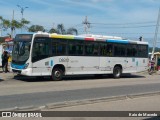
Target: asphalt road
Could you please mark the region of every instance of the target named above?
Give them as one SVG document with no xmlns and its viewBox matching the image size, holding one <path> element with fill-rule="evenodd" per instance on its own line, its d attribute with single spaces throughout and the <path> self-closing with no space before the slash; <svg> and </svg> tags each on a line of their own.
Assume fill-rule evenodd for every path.
<svg viewBox="0 0 160 120">
<path fill-rule="evenodd" d="M 104 77 L 97 79 L 91 76 L 89 77 L 82 77 L 67 78 L 63 81 L 58 82 L 54 82 L 47 79 L 41 80 L 36 80 L 35 78 L 13 77 L 12 74 L 8 75 L 5 76 L 1 74 L 3 79 L 1 79 L 0 86 L 0 109 L 11 108 L 15 107 L 36 106 L 43 106 L 50 103 L 63 102 L 77 100 L 92 99 L 106 97 L 117 96 L 135 94 L 160 91 L 160 82 L 159 75 L 155 75 L 151 76 L 143 74 L 144 75 L 133 75 L 125 76 L 120 79 L 114 79 L 106 77 Z"/>
<path fill-rule="evenodd" d="M 35 106 L 42 106 L 48 103 L 62 102 L 67 101 L 79 100 L 88 99 L 92 99 L 106 97 L 117 96 L 133 94 L 137 94 L 141 93 L 150 92 L 160 91 L 160 83 L 156 84 L 131 85 L 124 86 L 108 87 L 96 88 L 86 89 L 71 90 L 63 91 L 55 91 L 45 92 L 31 93 L 12 95 L 0 96 L 0 108 L 11 108 L 17 106 L 17 107 L 30 106 L 34 105 Z"/>
</svg>

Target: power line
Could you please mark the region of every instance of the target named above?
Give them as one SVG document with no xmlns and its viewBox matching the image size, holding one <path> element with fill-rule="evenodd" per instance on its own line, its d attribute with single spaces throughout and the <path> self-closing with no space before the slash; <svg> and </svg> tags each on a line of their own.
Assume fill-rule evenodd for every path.
<svg viewBox="0 0 160 120">
<path fill-rule="evenodd" d="M 124 25 L 133 24 L 131 25 L 136 24 L 145 24 L 152 23 L 156 23 L 156 21 L 147 21 L 145 22 L 139 22 L 125 23 L 89 23 L 92 24 L 107 25 Z"/>
<path fill-rule="evenodd" d="M 149 25 L 135 26 L 112 26 L 114 27 L 110 26 L 99 26 L 93 25 L 95 26 L 92 25 L 91 27 L 95 27 L 108 28 L 136 28 L 149 27 L 155 27 L 157 25 Z"/>
<path fill-rule="evenodd" d="M 101 33 L 114 34 L 156 34 L 154 33 L 130 33 L 122 32 L 124 33 L 112 32 L 93 32 L 96 33 Z"/>
</svg>

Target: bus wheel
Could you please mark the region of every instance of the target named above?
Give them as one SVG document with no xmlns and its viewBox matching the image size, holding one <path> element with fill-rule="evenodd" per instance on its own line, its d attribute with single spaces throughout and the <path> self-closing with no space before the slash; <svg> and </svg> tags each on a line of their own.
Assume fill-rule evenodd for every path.
<svg viewBox="0 0 160 120">
<path fill-rule="evenodd" d="M 52 72 L 52 79 L 55 81 L 60 81 L 62 79 L 63 75 L 63 71 L 62 70 L 58 68 L 54 68 Z"/>
<path fill-rule="evenodd" d="M 116 80 L 116 78 L 120 78 L 120 77 L 122 73 L 122 71 L 121 67 L 117 66 L 115 67 L 114 68 L 113 72 L 113 76 Z"/>
</svg>

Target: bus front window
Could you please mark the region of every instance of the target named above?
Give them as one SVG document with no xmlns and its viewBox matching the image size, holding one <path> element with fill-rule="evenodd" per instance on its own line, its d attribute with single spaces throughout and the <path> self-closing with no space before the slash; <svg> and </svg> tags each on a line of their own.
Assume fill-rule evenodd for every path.
<svg viewBox="0 0 160 120">
<path fill-rule="evenodd" d="M 14 41 L 14 46 L 12 54 L 13 57 L 12 61 L 16 63 L 24 63 L 28 60 L 30 51 L 30 44 L 32 43 L 28 42 L 20 41 L 16 41 L 15 43 Z"/>
</svg>

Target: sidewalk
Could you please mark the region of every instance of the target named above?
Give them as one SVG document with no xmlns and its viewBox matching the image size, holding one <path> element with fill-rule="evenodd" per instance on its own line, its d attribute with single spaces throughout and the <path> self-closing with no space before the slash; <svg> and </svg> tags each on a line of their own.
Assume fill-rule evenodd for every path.
<svg viewBox="0 0 160 120">
<path fill-rule="evenodd" d="M 54 111 L 159 111 L 160 109 L 160 95 L 153 95 L 149 96 L 151 95 L 147 96 L 141 96 L 133 98 L 129 98 L 123 99 L 123 98 L 115 100 L 103 101 L 92 101 L 94 102 L 86 103 L 84 101 L 84 105 L 83 103 L 78 105 L 71 104 L 65 107 L 61 106 L 55 106 L 55 109 L 53 106 L 49 106 L 51 107 L 43 110 Z"/>
<path fill-rule="evenodd" d="M 8 73 L 3 72 L 2 68 L 0 66 L 0 79 L 3 80 L 10 79 L 14 77 L 14 73 L 12 71 L 6 72 Z"/>
<path fill-rule="evenodd" d="M 140 111 L 140 113 L 144 114 L 146 113 L 142 111 L 147 111 L 152 114 L 152 113 L 156 113 L 156 112 L 153 111 L 159 111 L 160 109 L 160 95 L 154 95 L 149 96 L 151 95 L 145 97 L 141 97 L 129 98 L 119 100 L 107 101 L 103 101 L 92 103 L 77 105 L 72 105 L 65 107 L 60 107 L 41 110 L 44 111 L 83 111 L 109 111 L 114 114 L 114 111 L 116 111 L 115 114 L 118 111 L 122 111 L 122 113 L 126 111 L 134 111 L 131 113 L 136 113 L 136 111 Z M 138 116 L 133 117 L 129 117 L 129 113 L 131 112 L 128 112 L 128 116 L 121 117 L 121 115 L 114 117 L 97 117 L 99 118 L 91 117 L 83 117 L 83 116 L 76 120 L 96 120 L 96 119 L 103 120 L 140 120 L 159 120 L 160 118 L 158 117 L 151 117 L 153 116 L 147 117 L 136 117 Z M 71 117 L 66 118 L 62 117 L 63 118 L 54 118 L 54 120 L 73 120 L 73 118 Z M 92 116 L 96 116 L 95 114 Z M 158 114 L 160 113 L 160 112 L 157 113 Z"/>
</svg>

